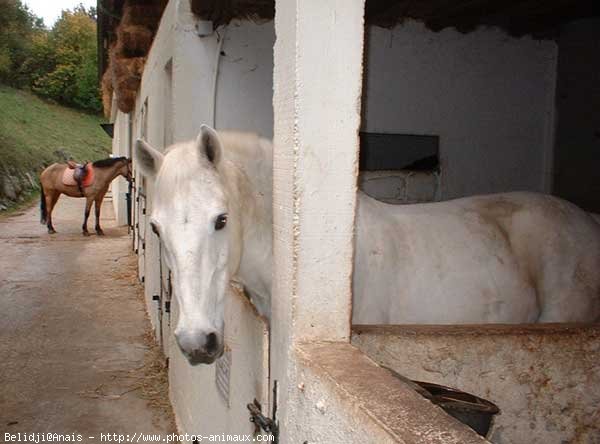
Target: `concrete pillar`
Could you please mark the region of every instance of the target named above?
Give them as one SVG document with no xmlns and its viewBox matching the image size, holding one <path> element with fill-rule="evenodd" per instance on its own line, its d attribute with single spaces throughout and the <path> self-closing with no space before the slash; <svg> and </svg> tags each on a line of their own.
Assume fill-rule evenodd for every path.
<svg viewBox="0 0 600 444">
<path fill-rule="evenodd" d="M 276 40 L 274 55 L 274 275 L 271 324 L 272 332 L 272 379 L 279 382 L 279 417 L 282 431 L 281 442 L 289 442 L 293 437 L 295 398 L 295 344 L 313 341 L 348 341 L 350 332 L 352 261 L 358 160 L 362 73 L 364 0 L 276 0 Z"/>
</svg>

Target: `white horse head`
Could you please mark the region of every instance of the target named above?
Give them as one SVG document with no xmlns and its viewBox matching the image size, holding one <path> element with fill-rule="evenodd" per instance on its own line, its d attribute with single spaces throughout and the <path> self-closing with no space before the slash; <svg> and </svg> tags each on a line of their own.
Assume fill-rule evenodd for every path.
<svg viewBox="0 0 600 444">
<path fill-rule="evenodd" d="M 153 230 L 160 238 L 163 244 L 167 263 L 173 274 L 175 296 L 179 306 L 179 317 L 174 333 L 179 346 L 191 364 L 211 363 L 223 354 L 224 310 L 224 300 L 232 274 L 236 272 L 240 259 L 240 228 L 235 199 L 231 199 L 221 174 L 220 169 L 223 158 L 223 146 L 216 131 L 204 125 L 195 141 L 171 146 L 164 155 L 142 140 L 138 140 L 135 148 L 138 165 L 143 174 L 155 182 L 150 223 Z"/>
</svg>

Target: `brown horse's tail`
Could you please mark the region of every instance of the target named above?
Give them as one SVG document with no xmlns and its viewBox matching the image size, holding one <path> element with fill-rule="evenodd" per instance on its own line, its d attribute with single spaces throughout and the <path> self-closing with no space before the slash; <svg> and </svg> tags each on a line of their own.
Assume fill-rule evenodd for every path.
<svg viewBox="0 0 600 444">
<path fill-rule="evenodd" d="M 43 186 L 41 186 L 40 201 L 40 215 L 41 215 L 40 219 L 40 223 L 42 224 L 46 224 L 47 222 L 47 211 L 45 195 Z"/>
</svg>

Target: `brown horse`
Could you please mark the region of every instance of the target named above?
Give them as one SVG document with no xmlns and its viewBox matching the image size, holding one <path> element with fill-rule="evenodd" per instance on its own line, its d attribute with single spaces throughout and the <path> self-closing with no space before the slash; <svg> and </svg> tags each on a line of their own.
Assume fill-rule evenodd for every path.
<svg viewBox="0 0 600 444">
<path fill-rule="evenodd" d="M 83 234 L 88 236 L 87 223 L 92 203 L 95 202 L 95 215 L 96 221 L 95 230 L 98 235 L 104 234 L 100 226 L 100 210 L 103 199 L 111 182 L 119 175 L 131 182 L 131 160 L 123 157 L 100 160 L 93 163 L 94 174 L 93 181 L 89 186 L 83 187 L 81 192 L 78 185 L 64 185 L 63 180 L 63 173 L 70 167 L 66 164 L 53 163 L 40 174 L 41 192 L 40 208 L 41 212 L 41 223 L 47 225 L 48 233 L 52 234 L 56 233 L 52 223 L 52 211 L 61 194 L 73 197 L 86 197 L 84 220 L 82 226 Z"/>
</svg>

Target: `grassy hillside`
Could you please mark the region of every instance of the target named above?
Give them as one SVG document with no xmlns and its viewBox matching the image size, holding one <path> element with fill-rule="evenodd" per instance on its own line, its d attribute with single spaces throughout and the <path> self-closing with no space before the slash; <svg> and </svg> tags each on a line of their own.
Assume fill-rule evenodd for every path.
<svg viewBox="0 0 600 444">
<path fill-rule="evenodd" d="M 95 160 L 107 157 L 111 148 L 111 140 L 98 125 L 104 120 L 98 116 L 82 113 L 75 110 L 48 103 L 29 93 L 0 85 L 0 203 L 11 200 L 9 188 L 16 189 L 19 194 L 26 194 L 27 188 L 31 188 L 31 177 L 36 177 L 44 166 L 56 161 L 63 161 L 62 157 L 70 157 L 76 160 Z M 30 178 L 25 177 L 28 172 Z"/>
<path fill-rule="evenodd" d="M 54 150 L 62 149 L 78 160 L 94 160 L 106 157 L 110 152 L 111 140 L 99 126 L 103 120 L 98 116 L 85 114 L 72 109 L 48 103 L 29 93 L 0 85 L 0 167 L 16 167 L 29 169 L 40 167 L 42 163 L 48 163 L 55 160 Z"/>
</svg>

